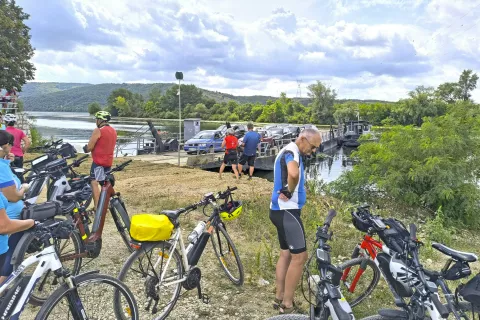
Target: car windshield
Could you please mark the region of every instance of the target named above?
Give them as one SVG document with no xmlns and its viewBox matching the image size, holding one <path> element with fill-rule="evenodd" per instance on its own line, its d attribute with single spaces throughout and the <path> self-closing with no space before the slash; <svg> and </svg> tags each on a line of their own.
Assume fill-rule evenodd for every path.
<svg viewBox="0 0 480 320">
<path fill-rule="evenodd" d="M 200 132 L 196 134 L 193 138 L 194 139 L 212 139 L 214 137 L 214 133 L 212 132 Z"/>
<path fill-rule="evenodd" d="M 271 131 L 269 132 L 276 134 L 283 134 L 283 129 L 281 128 L 272 128 L 268 130 Z"/>
</svg>

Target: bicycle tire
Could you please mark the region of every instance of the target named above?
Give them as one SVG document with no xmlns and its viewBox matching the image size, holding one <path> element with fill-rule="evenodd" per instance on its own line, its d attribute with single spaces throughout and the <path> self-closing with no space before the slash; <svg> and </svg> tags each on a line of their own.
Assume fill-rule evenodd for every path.
<svg viewBox="0 0 480 320">
<path fill-rule="evenodd" d="M 16 270 L 25 259 L 26 254 L 29 254 L 27 250 L 35 239 L 34 233 L 28 232 L 22 236 L 27 238 L 22 242 L 22 240 L 18 243 L 22 246 L 16 248 L 18 251 L 17 258 L 14 265 L 14 270 Z M 47 293 L 48 297 L 42 297 L 37 294 L 40 285 L 43 281 L 44 277 L 49 276 L 53 276 L 53 272 L 51 271 L 46 274 L 44 274 L 37 284 L 33 290 L 30 298 L 29 303 L 35 306 L 40 306 L 44 304 L 50 294 Z M 70 236 L 70 240 L 71 239 L 74 246 L 75 253 L 78 254 L 82 252 L 83 244 L 80 236 L 77 231 L 73 231 Z M 82 262 L 82 258 L 79 257 L 74 259 L 73 268 L 69 271 L 73 275 L 77 275 L 80 271 Z"/>
<path fill-rule="evenodd" d="M 223 226 L 221 224 L 217 225 L 214 233 L 211 237 L 212 244 L 216 255 L 219 261 L 221 266 L 225 272 L 227 276 L 235 285 L 239 286 L 243 284 L 244 280 L 244 272 L 242 263 L 240 257 L 236 248 L 234 244 L 229 235 Z M 225 263 L 224 254 L 221 253 L 222 246 L 220 242 L 220 238 L 218 232 L 220 232 L 224 236 L 227 241 L 229 252 L 234 255 L 238 269 L 239 273 L 239 277 L 237 278 L 232 274 Z M 219 242 L 218 247 L 214 240 L 218 240 Z"/>
<path fill-rule="evenodd" d="M 310 317 L 306 315 L 298 314 L 282 314 L 284 315 L 279 315 L 268 318 L 267 320 L 305 320 L 310 319 Z"/>
<path fill-rule="evenodd" d="M 102 274 L 96 273 L 87 273 L 76 276 L 74 280 L 77 288 L 89 285 L 98 285 L 99 282 L 110 285 L 115 287 L 115 292 L 116 296 L 120 291 L 127 300 L 129 310 L 132 316 L 128 319 L 135 320 L 139 320 L 139 310 L 134 296 L 128 287 L 116 278 Z M 62 300 L 70 290 L 66 284 L 64 284 L 55 291 L 43 305 L 34 320 L 46 320 L 57 304 L 62 301 Z M 114 308 L 115 318 L 119 320 L 119 312 L 125 314 L 119 310 L 120 306 L 116 303 L 118 302 L 115 298 L 114 303 Z M 92 300 L 97 304 L 98 304 L 98 301 Z"/>
<path fill-rule="evenodd" d="M 343 271 L 348 268 L 355 267 L 353 266 L 359 265 L 366 261 L 366 271 L 370 267 L 373 272 L 373 276 L 372 280 L 365 291 L 361 294 L 360 294 L 358 298 L 352 300 L 348 300 L 351 307 L 354 307 L 359 304 L 371 294 L 378 284 L 380 277 L 380 271 L 374 262 L 374 261 L 368 258 L 360 257 L 361 258 L 356 258 L 346 261 L 337 267 Z"/>
<path fill-rule="evenodd" d="M 124 214 L 123 214 L 116 209 L 116 205 L 122 205 L 118 202 L 112 202 L 110 206 L 110 211 L 118 232 L 120 235 L 129 252 L 133 252 L 135 250 L 130 246 L 131 238 L 129 232 L 129 217 L 125 210 Z M 125 224 L 125 219 L 128 219 L 128 225 L 126 222 Z M 126 217 L 123 216 L 126 215 Z"/>
<path fill-rule="evenodd" d="M 171 243 L 164 241 L 150 244 L 144 244 L 141 246 L 146 248 L 141 248 L 131 254 L 124 264 L 119 274 L 118 279 L 134 290 L 134 295 L 138 292 L 145 297 L 145 280 L 142 281 L 142 285 L 139 284 L 139 281 L 132 280 L 131 286 L 127 278 L 127 274 L 137 260 L 141 261 L 143 255 L 154 250 L 156 248 L 163 248 L 163 252 L 171 248 Z M 160 315 L 153 320 L 161 320 L 166 319 L 175 306 L 179 298 L 182 285 L 180 282 L 171 286 L 176 286 L 172 299 Z M 174 256 L 173 257 L 177 266 L 176 273 L 179 277 L 183 277 L 184 273 L 183 265 L 183 261 L 177 249 L 173 250 L 175 251 L 169 253 Z M 148 269 L 146 273 L 141 275 L 141 279 L 146 279 L 148 273 Z M 136 298 L 143 306 L 143 299 L 136 297 Z M 148 319 L 151 319 L 153 313 L 149 313 Z M 136 271 L 137 275 L 146 271 Z M 142 319 L 146 319 L 147 316 L 142 314 Z M 146 312 L 145 307 L 140 310 Z M 120 319 L 125 320 L 122 316 Z M 155 261 L 151 262 L 155 264 Z M 132 274 L 133 272 L 136 270 L 132 270 Z"/>
</svg>

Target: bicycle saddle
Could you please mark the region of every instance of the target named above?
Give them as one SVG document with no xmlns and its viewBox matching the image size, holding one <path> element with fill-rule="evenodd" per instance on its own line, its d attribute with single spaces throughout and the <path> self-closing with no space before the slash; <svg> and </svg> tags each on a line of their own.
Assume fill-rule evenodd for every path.
<svg viewBox="0 0 480 320">
<path fill-rule="evenodd" d="M 66 202 L 72 202 L 76 200 L 76 193 L 67 193 L 69 194 L 58 195 L 56 198 L 57 201 Z"/>
<path fill-rule="evenodd" d="M 478 260 L 478 258 L 475 254 L 466 252 L 458 251 L 450 248 L 440 243 L 434 243 L 433 242 L 432 247 L 446 255 L 447 255 L 451 257 L 456 260 L 467 262 L 474 262 Z"/>
<path fill-rule="evenodd" d="M 164 210 L 160 212 L 165 215 L 171 219 L 171 220 L 175 220 L 179 218 L 179 216 L 183 211 L 183 207 L 182 209 L 172 210 Z"/>
</svg>

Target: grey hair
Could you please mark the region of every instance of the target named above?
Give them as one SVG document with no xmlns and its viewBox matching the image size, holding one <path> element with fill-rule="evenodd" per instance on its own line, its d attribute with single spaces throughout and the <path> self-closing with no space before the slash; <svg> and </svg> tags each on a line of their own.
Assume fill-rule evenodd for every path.
<svg viewBox="0 0 480 320">
<path fill-rule="evenodd" d="M 232 128 L 228 128 L 226 132 L 227 134 L 232 135 L 235 133 L 234 129 Z"/>
<path fill-rule="evenodd" d="M 247 125 L 247 129 L 253 129 L 254 126 L 252 122 L 248 122 Z"/>
<path fill-rule="evenodd" d="M 320 135 L 320 132 L 318 130 L 311 128 L 305 128 L 300 134 L 300 136 L 309 137 L 311 137 L 315 135 Z"/>
</svg>

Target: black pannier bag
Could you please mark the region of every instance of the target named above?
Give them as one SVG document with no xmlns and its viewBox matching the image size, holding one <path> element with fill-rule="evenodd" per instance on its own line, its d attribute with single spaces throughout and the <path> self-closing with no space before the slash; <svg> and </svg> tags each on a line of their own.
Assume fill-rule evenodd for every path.
<svg viewBox="0 0 480 320">
<path fill-rule="evenodd" d="M 476 312 L 480 312 L 480 274 L 478 274 L 474 277 L 464 285 L 461 285 L 458 290 L 458 292 L 463 299 L 471 303 L 472 305 L 472 309 Z"/>
<path fill-rule="evenodd" d="M 65 144 L 62 144 L 58 150 L 59 150 L 59 154 L 64 158 L 72 158 L 76 157 L 77 153 L 77 152 L 73 145 L 72 145 L 68 143 L 63 143 Z"/>
<path fill-rule="evenodd" d="M 41 222 L 52 218 L 57 215 L 61 215 L 62 211 L 59 203 L 55 201 L 49 201 L 44 203 L 38 204 L 34 204 L 27 206 L 22 210 L 21 215 L 22 220 L 28 219 L 32 219 Z"/>
<path fill-rule="evenodd" d="M 389 248 L 399 253 L 403 253 L 403 251 L 410 237 L 410 234 L 405 227 L 402 222 L 396 219 L 392 218 L 382 220 L 386 226 L 386 229 L 378 233 L 381 239 L 387 246 Z"/>
</svg>

